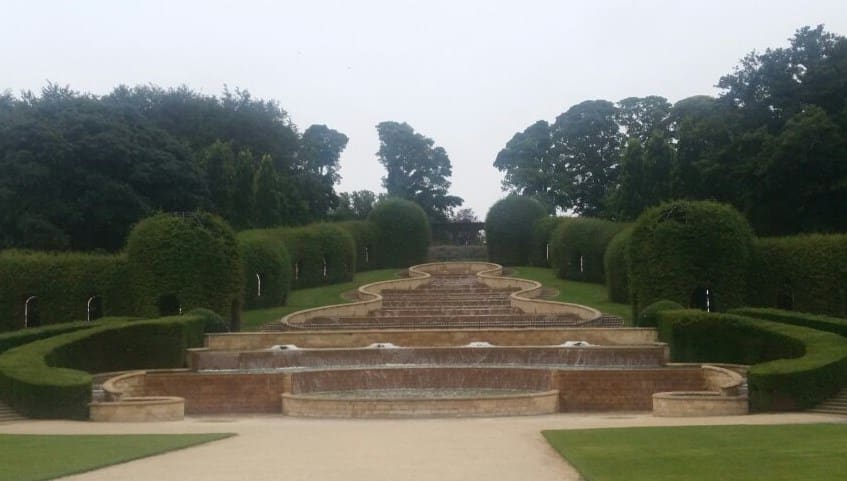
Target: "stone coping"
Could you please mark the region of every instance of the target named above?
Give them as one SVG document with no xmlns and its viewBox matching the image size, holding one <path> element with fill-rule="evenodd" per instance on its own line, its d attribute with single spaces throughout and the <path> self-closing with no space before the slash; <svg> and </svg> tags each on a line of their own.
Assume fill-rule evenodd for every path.
<svg viewBox="0 0 847 481">
<path fill-rule="evenodd" d="M 90 414 L 90 420 L 97 422 L 139 422 L 178 421 L 184 419 L 184 411 L 185 401 L 183 397 L 169 396 L 149 396 L 135 397 L 129 396 L 122 398 L 118 401 L 102 402 L 93 402 L 89 404 Z"/>
<path fill-rule="evenodd" d="M 746 378 L 739 371 L 746 372 L 746 366 L 729 364 L 725 365 L 707 364 L 699 365 L 703 371 L 706 391 L 683 391 L 661 392 L 653 394 L 653 415 L 663 417 L 687 417 L 749 414 L 748 396 L 740 394 Z M 667 367 L 690 365 L 690 364 L 676 363 Z"/>
</svg>

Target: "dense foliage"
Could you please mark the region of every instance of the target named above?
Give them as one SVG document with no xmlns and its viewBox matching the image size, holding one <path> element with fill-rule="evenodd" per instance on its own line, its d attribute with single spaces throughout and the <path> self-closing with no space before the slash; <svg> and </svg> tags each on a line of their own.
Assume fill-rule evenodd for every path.
<svg viewBox="0 0 847 481">
<path fill-rule="evenodd" d="M 531 256 L 532 244 L 531 233 L 536 221 L 546 216 L 546 212 L 543 206 L 537 201 L 528 197 L 510 195 L 496 202 L 488 211 L 485 221 L 485 231 L 489 261 L 505 265 L 527 265 Z"/>
<path fill-rule="evenodd" d="M 375 269 L 376 263 L 372 256 L 376 245 L 379 239 L 379 231 L 376 226 L 372 222 L 361 220 L 356 221 L 347 221 L 336 224 L 346 230 L 353 238 L 355 245 L 356 271 L 357 272 Z"/>
<path fill-rule="evenodd" d="M 286 246 L 282 239 L 271 235 L 269 230 L 250 230 L 241 232 L 237 236 L 244 272 L 244 302 L 246 308 L 251 309 L 262 307 L 271 307 L 284 305 L 287 299 L 290 288 L 292 268 L 291 260 Z"/>
<path fill-rule="evenodd" d="M 630 290 L 629 267 L 629 244 L 631 236 L 632 227 L 627 227 L 616 234 L 608 244 L 603 259 L 605 271 L 606 284 L 609 297 L 609 300 L 621 303 L 631 303 Z"/>
<path fill-rule="evenodd" d="M 639 312 L 645 306 L 662 299 L 668 299 L 689 307 L 699 307 L 713 311 L 744 306 L 753 234 L 744 217 L 728 205 L 702 201 L 678 201 L 651 208 L 641 215 L 633 228 L 630 243 L 630 285 L 634 311 Z"/>
<path fill-rule="evenodd" d="M 645 209 L 673 199 L 714 200 L 730 204 L 743 213 L 759 235 L 782 235 L 803 232 L 844 232 L 847 228 L 847 217 L 842 214 L 847 201 L 847 82 L 847 38 L 828 32 L 821 26 L 799 28 L 786 47 L 750 53 L 733 71 L 719 80 L 720 96 L 691 96 L 672 105 L 660 96 L 630 97 L 614 103 L 595 99 L 577 104 L 559 116 L 552 125 L 543 120 L 514 135 L 497 156 L 494 166 L 505 173 L 504 188 L 517 194 L 539 197 L 562 210 L 620 220 L 633 220 Z"/>
<path fill-rule="evenodd" d="M 280 228 L 271 230 L 271 235 L 280 237 L 285 244 L 290 255 L 292 269 L 291 286 L 295 289 L 348 281 L 352 279 L 355 272 L 356 260 L 355 241 L 348 231 L 335 224 L 320 223 L 296 228 Z"/>
<path fill-rule="evenodd" d="M 101 98 L 50 84 L 38 95 L 26 93 L 19 98 L 0 93 L 0 188 L 0 246 L 60 250 L 120 249 L 133 223 L 158 211 L 181 211 L 208 210 L 222 216 L 237 228 L 303 224 L 323 218 L 336 201 L 333 187 L 338 178 L 338 159 L 347 142 L 346 136 L 322 125 L 313 125 L 301 134 L 276 102 L 253 99 L 246 90 L 226 91 L 219 97 L 201 94 L 184 87 L 166 90 L 154 86 L 119 87 Z M 263 172 L 260 168 L 263 158 L 269 164 Z"/>
<path fill-rule="evenodd" d="M 574 218 L 558 226 L 553 233 L 551 245 L 551 264 L 559 278 L 598 283 L 604 283 L 606 278 L 604 263 L 605 252 L 608 244 L 621 230 L 625 228 L 626 224 L 591 218 Z"/>
<path fill-rule="evenodd" d="M 382 268 L 398 267 L 403 268 L 426 262 L 431 236 L 430 224 L 424 210 L 412 201 L 396 198 L 389 198 L 377 204 L 369 215 L 368 220 L 373 223 L 379 234 L 375 249 L 371 254 L 377 267 Z"/>
<path fill-rule="evenodd" d="M 551 246 L 552 234 L 561 223 L 566 222 L 571 218 L 546 216 L 540 218 L 534 222 L 531 232 L 531 246 L 528 260 L 529 265 L 546 267 L 550 265 L 549 255 Z"/>
<path fill-rule="evenodd" d="M 658 313 L 660 339 L 669 344 L 672 360 L 679 362 L 720 362 L 752 365 L 747 375 L 751 409 L 755 411 L 800 410 L 812 407 L 833 395 L 847 385 L 847 339 L 832 333 L 734 315 L 706 313 L 698 310 L 668 311 Z"/>
<path fill-rule="evenodd" d="M 847 337 L 847 318 L 841 317 L 834 317 L 770 308 L 746 308 L 733 309 L 728 313 L 749 317 L 757 318 L 775 322 L 795 325 L 833 333 Z"/>
</svg>

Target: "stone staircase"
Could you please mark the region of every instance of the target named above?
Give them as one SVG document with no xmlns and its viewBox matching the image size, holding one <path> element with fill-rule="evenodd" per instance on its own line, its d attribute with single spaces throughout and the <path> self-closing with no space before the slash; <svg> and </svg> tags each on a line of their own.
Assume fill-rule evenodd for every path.
<svg viewBox="0 0 847 481">
<path fill-rule="evenodd" d="M 829 399 L 809 410 L 811 412 L 833 414 L 847 415 L 847 389 L 843 389 L 833 397 Z"/>
<path fill-rule="evenodd" d="M 4 403 L 0 400 L 0 423 L 26 420 L 26 418 L 22 416 Z"/>
</svg>

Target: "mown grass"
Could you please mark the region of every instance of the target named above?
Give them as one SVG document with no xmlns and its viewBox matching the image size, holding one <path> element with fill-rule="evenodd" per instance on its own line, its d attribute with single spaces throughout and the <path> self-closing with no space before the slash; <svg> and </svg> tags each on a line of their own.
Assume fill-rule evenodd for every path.
<svg viewBox="0 0 847 481">
<path fill-rule="evenodd" d="M 245 311 L 242 318 L 242 331 L 258 331 L 265 323 L 280 319 L 291 312 L 321 306 L 346 303 L 350 301 L 342 297 L 343 293 L 368 283 L 397 278 L 403 270 L 396 269 L 383 269 L 356 273 L 353 281 L 325 286 L 290 291 L 287 304 L 283 306 Z"/>
<path fill-rule="evenodd" d="M 847 478 L 847 425 L 839 424 L 736 426 L 700 426 L 544 431 L 543 435 L 558 452 L 579 471 L 585 481 L 762 481 L 794 481 L 798 480 L 841 481 Z"/>
<path fill-rule="evenodd" d="M 140 435 L 22 435 L 0 434 L 0 480 L 31 481 L 47 480 L 104 467 L 229 437 L 234 434 L 214 434 Z"/>
<path fill-rule="evenodd" d="M 609 301 L 606 286 L 601 284 L 587 283 L 558 279 L 551 268 L 521 266 L 512 268 L 510 276 L 534 280 L 540 282 L 546 287 L 554 288 L 559 291 L 559 295 L 549 300 L 579 304 L 595 308 L 604 313 L 618 316 L 630 322 L 632 306 Z"/>
</svg>

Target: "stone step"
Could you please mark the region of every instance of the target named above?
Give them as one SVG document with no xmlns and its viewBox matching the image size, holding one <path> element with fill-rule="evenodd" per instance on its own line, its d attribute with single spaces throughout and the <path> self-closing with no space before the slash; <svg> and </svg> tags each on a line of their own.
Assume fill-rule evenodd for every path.
<svg viewBox="0 0 847 481">
<path fill-rule="evenodd" d="M 22 421 L 27 419 L 11 408 L 4 403 L 0 401 L 0 423 L 18 421 Z"/>
<path fill-rule="evenodd" d="M 831 398 L 824 401 L 808 411 L 813 412 L 831 414 L 847 415 L 847 389 L 842 389 L 841 391 Z"/>
</svg>

